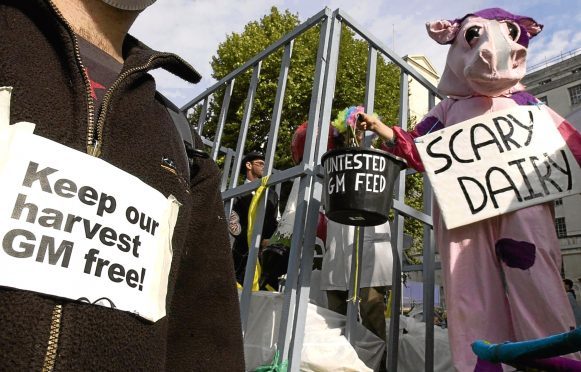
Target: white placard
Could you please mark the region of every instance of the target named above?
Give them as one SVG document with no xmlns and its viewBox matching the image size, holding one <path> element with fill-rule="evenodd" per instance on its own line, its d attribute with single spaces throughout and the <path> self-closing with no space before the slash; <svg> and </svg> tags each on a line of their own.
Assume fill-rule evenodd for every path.
<svg viewBox="0 0 581 372">
<path fill-rule="evenodd" d="M 474 118 L 429 134 L 416 139 L 416 145 L 433 188 L 447 228 L 451 229 L 522 208 L 581 192 L 581 172 L 578 164 L 545 108 L 541 106 L 520 106 Z"/>
<path fill-rule="evenodd" d="M 180 203 L 172 196 L 167 198 L 135 177 L 104 161 L 33 134 L 34 123 L 19 123 L 8 126 L 4 108 L 9 107 L 6 101 L 10 99 L 10 89 L 0 88 L 0 181 L 2 188 L 0 195 L 0 286 L 12 287 L 110 307 L 134 313 L 151 321 L 156 321 L 165 316 L 167 285 L 172 256 L 171 241 Z"/>
</svg>

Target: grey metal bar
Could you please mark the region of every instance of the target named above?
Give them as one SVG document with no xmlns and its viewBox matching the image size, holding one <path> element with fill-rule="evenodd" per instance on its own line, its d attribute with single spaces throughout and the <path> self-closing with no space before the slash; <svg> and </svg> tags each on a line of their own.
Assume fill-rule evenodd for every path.
<svg viewBox="0 0 581 372">
<path fill-rule="evenodd" d="M 393 199 L 393 209 L 399 212 L 405 216 L 413 218 L 418 220 L 423 223 L 432 226 L 432 217 L 426 214 L 406 205 L 403 201 L 398 199 Z M 401 175 L 402 178 L 405 175 Z"/>
<path fill-rule="evenodd" d="M 300 165 L 295 167 L 275 172 L 269 176 L 267 185 L 272 186 L 277 184 L 302 175 L 315 173 L 311 169 L 305 166 Z M 228 200 L 243 195 L 255 190 L 259 187 L 261 181 L 256 180 L 252 182 L 242 184 L 234 188 L 226 190 L 222 193 L 222 200 Z"/>
<path fill-rule="evenodd" d="M 320 22 L 320 20 L 331 15 L 331 9 L 326 7 L 315 15 L 309 18 L 304 22 L 299 25 L 293 30 L 285 35 L 280 39 L 256 55 L 247 62 L 227 75 L 219 81 L 181 107 L 181 111 L 185 111 L 189 108 L 209 95 L 221 86 L 242 73 L 259 61 L 263 60 L 284 45 L 288 44 L 289 42 Z"/>
<path fill-rule="evenodd" d="M 423 259 L 423 312 L 426 329 L 425 334 L 425 361 L 424 366 L 426 372 L 433 372 L 434 368 L 434 308 L 435 268 L 435 244 L 432 226 L 424 224 Z M 424 212 L 428 215 L 432 215 L 432 188 L 426 173 L 423 177 L 424 188 L 423 191 L 423 198 Z M 430 93 L 428 97 L 428 105 L 430 109 L 434 107 L 435 101 L 434 93 Z"/>
<path fill-rule="evenodd" d="M 206 121 L 207 115 L 208 104 L 210 100 L 210 96 L 207 96 L 204 100 L 200 116 L 198 119 L 198 124 L 197 131 L 200 136 L 202 136 L 203 128 Z"/>
<path fill-rule="evenodd" d="M 404 265 L 402 266 L 402 270 L 403 272 L 407 272 L 422 271 L 423 269 L 423 264 L 419 264 L 417 265 Z M 436 270 L 441 269 L 441 265 L 440 262 L 435 262 L 434 265 L 434 269 Z"/>
<path fill-rule="evenodd" d="M 388 351 L 387 366 L 388 371 L 393 372 L 397 371 L 397 367 L 399 346 L 399 318 L 401 306 L 401 298 L 402 294 L 401 283 L 401 272 L 403 248 L 403 233 L 404 217 L 395 212 L 395 215 L 391 231 L 392 232 L 391 241 L 393 260 L 391 295 L 390 322 L 387 346 Z M 405 180 L 400 180 L 395 186 L 395 190 L 397 194 L 401 194 L 401 188 L 405 186 Z"/>
<path fill-rule="evenodd" d="M 285 289 L 285 299 L 282 310 L 279 328 L 278 347 L 281 356 L 281 360 L 289 360 L 289 371 L 298 370 L 298 365 L 291 367 L 293 356 L 296 352 L 296 349 L 292 349 L 292 342 L 293 330 L 296 329 L 295 319 L 297 300 L 297 285 L 300 263 L 299 263 L 301 252 L 303 249 L 303 236 L 305 228 L 305 223 L 308 199 L 310 195 L 310 191 L 312 176 L 305 176 L 300 179 L 297 207 L 295 213 L 295 219 L 291 241 L 291 250 L 289 254 L 289 259 Z M 300 361 L 300 347 L 298 351 Z"/>
<path fill-rule="evenodd" d="M 312 267 L 318 217 L 320 205 L 320 200 L 322 192 L 322 181 L 315 179 L 312 188 L 312 196 L 309 204 L 305 234 L 305 239 L 303 245 L 303 255 L 301 258 L 301 265 L 299 281 L 299 290 L 297 296 L 297 308 L 293 336 L 289 366 L 289 370 L 294 372 L 299 370 L 303 343 L 310 290 L 310 279 L 312 271 Z"/>
<path fill-rule="evenodd" d="M 293 372 L 299 371 L 300 365 L 300 356 L 304 336 L 306 316 L 310 290 L 310 279 L 312 268 L 313 253 L 316 235 L 316 229 L 318 221 L 318 213 L 321 205 L 322 191 L 322 172 L 315 172 L 313 175 L 313 184 L 311 188 L 311 198 L 308 209 L 308 216 L 303 249 L 303 256 L 301 259 L 301 267 L 297 299 L 297 308 L 292 345 L 292 353 L 289 362 L 289 370 Z M 322 115 L 318 124 L 319 128 L 319 141 L 315 152 L 309 152 L 309 157 L 314 164 L 320 164 L 322 154 L 327 150 L 328 129 L 329 131 L 328 119 L 325 119 L 325 109 L 322 109 Z M 335 74 L 338 61 L 338 56 L 333 53 L 330 48 L 327 73 L 334 71 L 331 79 L 325 78 L 324 90 L 323 97 L 333 92 L 335 83 Z M 313 123 L 318 114 L 318 109 L 320 100 L 317 104 L 314 111 L 311 112 L 309 122 Z M 328 101 L 324 97 L 323 102 Z"/>
<path fill-rule="evenodd" d="M 434 280 L 435 282 L 434 273 L 434 240 L 431 226 L 424 224 L 423 247 L 423 315 L 426 329 L 425 338 L 425 372 L 433 372 L 434 368 Z M 424 184 L 424 192 L 423 196 L 424 212 L 428 214 L 432 214 L 432 190 L 427 175 L 424 174 L 423 178 Z"/>
<path fill-rule="evenodd" d="M 235 162 L 230 182 L 230 187 L 233 188 L 237 186 L 245 144 L 251 115 L 255 96 L 260 74 L 262 61 L 258 61 L 253 68 L 253 73 L 250 82 L 246 99 L 244 112 L 241 124 L 236 150 L 237 157 L 235 158 Z"/>
<path fill-rule="evenodd" d="M 274 160 L 274 153 L 276 149 L 281 116 L 288 75 L 294 40 L 291 40 L 285 45 L 283 54 L 277 88 L 272 115 L 270 130 L 268 137 L 268 142 L 265 157 L 265 174 L 271 174 L 272 172 Z"/>
<path fill-rule="evenodd" d="M 436 97 L 434 93 L 430 91 L 428 97 L 428 106 L 430 110 L 434 107 L 435 107 L 435 99 Z"/>
<path fill-rule="evenodd" d="M 361 267 L 363 250 L 364 234 L 364 227 L 355 227 L 353 240 L 352 255 L 348 293 L 348 298 L 346 319 L 345 336 L 351 344 L 355 344 L 355 340 L 354 335 L 358 320 L 359 304 L 361 300 L 360 294 Z"/>
<path fill-rule="evenodd" d="M 369 42 L 373 46 L 385 54 L 388 58 L 430 91 L 437 91 L 436 87 L 410 65 L 389 48 L 381 41 L 369 32 L 363 31 L 364 29 L 358 22 L 346 13 L 340 10 L 339 11 L 338 16 L 342 18 L 342 20 L 360 36 Z M 439 95 L 441 98 L 445 98 L 443 96 Z"/>
<path fill-rule="evenodd" d="M 250 301 L 251 293 L 250 289 L 252 285 L 260 243 L 265 212 L 268 199 L 269 188 L 264 191 L 264 197 L 257 210 L 253 230 L 252 246 L 249 249 L 241 298 L 241 309 L 242 331 L 246 332 L 249 313 Z M 281 65 L 277 89 L 270 128 L 266 153 L 265 160 L 264 174 L 269 175 L 273 172 L 274 152 L 276 148 L 278 132 L 283 103 L 292 51 L 293 39 L 285 47 Z"/>
<path fill-rule="evenodd" d="M 287 274 L 287 287 L 285 287 L 285 298 L 279 331 L 279 348 L 283 360 L 288 359 L 290 371 L 297 371 L 300 367 L 300 358 L 304 336 L 307 308 L 309 297 L 313 250 L 315 241 L 318 218 L 318 211 L 320 207 L 321 183 L 314 173 L 301 179 L 301 188 L 310 194 L 304 194 L 305 199 L 298 199 L 303 201 L 300 212 L 301 219 L 305 210 L 307 214 L 304 228 L 301 222 L 300 228 L 296 226 L 296 219 L 293 233 L 306 229 L 301 246 L 300 241 L 301 233 L 297 238 L 297 243 L 291 249 Z M 307 129 L 305 145 L 302 164 L 312 166 L 317 163 L 313 160 L 316 149 L 316 128 L 321 125 L 317 121 L 320 116 L 321 104 L 327 67 L 327 56 L 330 42 L 329 37 L 333 24 L 327 16 L 321 24 L 315 71 L 308 120 L 310 124 Z M 327 136 L 322 134 L 319 138 L 319 148 L 327 145 Z M 300 269 L 297 274 L 299 256 L 300 258 Z"/>
<path fill-rule="evenodd" d="M 278 184 L 276 184 L 275 187 L 275 192 L 278 193 L 276 194 L 280 196 L 281 194 L 281 190 L 282 188 L 280 183 Z"/>
<path fill-rule="evenodd" d="M 229 149 L 226 153 L 226 158 L 224 162 L 223 170 L 222 171 L 221 192 L 225 190 L 227 187 L 228 175 L 230 174 L 233 157 L 234 157 L 235 153 L 233 150 Z"/>
<path fill-rule="evenodd" d="M 333 14 L 329 48 L 327 59 L 327 70 L 325 74 L 323 99 L 319 124 L 319 137 L 322 139 L 328 139 L 329 125 L 331 119 L 331 115 L 332 103 L 335 91 L 336 79 L 339 56 L 339 51 L 341 35 L 341 23 L 337 18 L 338 9 Z M 328 148 L 319 146 L 316 155 L 314 164 L 321 164 L 321 158 Z"/>
<path fill-rule="evenodd" d="M 231 199 L 224 202 L 224 210 L 226 218 L 229 219 L 233 208 L 234 200 L 235 199 Z"/>
<path fill-rule="evenodd" d="M 392 235 L 392 243 L 393 259 L 394 265 L 392 279 L 392 305 L 388 343 L 388 370 L 391 372 L 396 372 L 399 347 L 399 315 L 401 307 L 401 270 L 403 251 L 403 228 L 404 220 L 400 213 L 395 211 L 394 227 L 395 239 Z M 401 128 L 406 130 L 407 126 L 409 104 L 408 106 L 409 83 L 408 73 L 402 71 L 400 79 L 400 106 L 399 115 Z M 405 171 L 402 171 L 395 188 L 396 195 L 398 200 L 404 200 L 405 194 Z"/>
<path fill-rule="evenodd" d="M 366 79 L 366 85 L 364 103 L 365 109 L 367 113 L 372 113 L 374 110 L 374 103 L 375 93 L 376 79 L 377 57 L 377 50 L 371 46 L 369 48 L 367 68 Z M 370 147 L 371 143 L 372 136 L 365 136 L 365 147 Z"/>
<path fill-rule="evenodd" d="M 216 161 L 219 151 L 221 140 L 221 138 L 225 124 L 227 114 L 235 80 L 234 78 L 226 84 L 221 110 L 218 122 L 217 130 L 215 135 L 214 140 L 213 146 L 211 152 L 211 158 Z"/>
<path fill-rule="evenodd" d="M 214 141 L 210 140 L 207 138 L 203 136 L 201 138 L 203 143 L 210 148 L 214 146 Z M 223 146 L 221 146 L 219 150 L 220 152 L 225 153 L 231 149 Z"/>
</svg>

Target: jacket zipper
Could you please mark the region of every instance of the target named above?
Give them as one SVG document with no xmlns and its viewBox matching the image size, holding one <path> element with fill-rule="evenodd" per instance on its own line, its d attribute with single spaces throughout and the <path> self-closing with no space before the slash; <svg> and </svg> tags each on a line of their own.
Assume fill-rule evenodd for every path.
<svg viewBox="0 0 581 372">
<path fill-rule="evenodd" d="M 62 311 L 62 305 L 59 304 L 54 306 L 51 321 L 50 330 L 48 344 L 42 369 L 42 372 L 52 372 L 55 364 L 58 347 L 58 341 L 60 333 L 60 327 Z"/>
<path fill-rule="evenodd" d="M 92 141 L 93 136 L 92 134 L 94 126 L 94 102 L 91 93 L 91 88 L 89 79 L 80 55 L 80 50 L 77 39 L 72 28 L 60 11 L 55 5 L 52 0 L 48 0 L 49 5 L 66 28 L 73 40 L 74 53 L 77 64 L 81 70 L 84 83 L 88 106 L 87 125 L 88 128 L 87 141 Z M 62 305 L 59 304 L 54 306 L 50 326 L 48 343 L 42 370 L 44 372 L 49 372 L 53 371 L 58 351 L 58 342 L 60 334 L 60 328 L 62 316 Z"/>
<path fill-rule="evenodd" d="M 113 96 L 113 92 L 117 89 L 121 82 L 133 73 L 149 69 L 155 59 L 166 56 L 169 54 L 160 53 L 151 55 L 145 64 L 135 67 L 129 69 L 120 74 L 107 91 L 104 96 L 96 126 L 97 127 L 89 132 L 90 137 L 87 138 L 87 153 L 98 158 L 100 156 L 103 142 L 103 132 L 105 124 L 105 119 L 107 114 L 107 110 Z M 94 133 L 96 136 L 92 137 Z"/>
</svg>

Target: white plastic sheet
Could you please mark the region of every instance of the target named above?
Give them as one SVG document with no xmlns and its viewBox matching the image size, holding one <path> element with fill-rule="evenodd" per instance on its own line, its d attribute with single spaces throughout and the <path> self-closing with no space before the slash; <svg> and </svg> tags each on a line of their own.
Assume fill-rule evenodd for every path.
<svg viewBox="0 0 581 372">
<path fill-rule="evenodd" d="M 355 331 L 355 346 L 350 345 L 343 335 L 346 321 L 346 317 L 319 306 L 309 303 L 306 317 L 305 334 L 301 358 L 301 371 L 370 371 L 378 369 L 385 346 L 382 340 L 359 324 Z M 249 372 L 261 365 L 270 363 L 275 353 L 281 312 L 284 299 L 283 294 L 270 292 L 253 292 L 248 328 L 244 342 L 245 348 L 246 368 Z M 398 360 L 398 372 L 415 372 L 424 370 L 425 340 L 425 323 L 418 320 L 422 313 L 417 313 L 416 318 L 400 316 L 400 342 Z M 434 371 L 447 372 L 453 370 L 447 330 L 436 326 L 434 330 Z M 315 301 L 319 304 L 324 304 L 326 299 L 323 291 L 318 290 L 318 271 L 314 270 L 312 278 L 311 302 Z M 388 326 L 390 319 L 386 319 Z"/>
<path fill-rule="evenodd" d="M 354 348 L 344 336 L 345 316 L 309 303 L 306 317 L 305 332 L 301 358 L 301 371 L 371 371 L 379 365 L 385 347 L 383 341 L 360 325 L 355 332 L 356 343 Z M 278 339 L 278 330 L 284 297 L 281 293 L 265 292 L 254 292 L 252 296 L 248 327 L 244 338 L 246 370 L 251 371 L 259 366 L 267 364 L 271 362 L 275 352 Z"/>
<path fill-rule="evenodd" d="M 425 323 L 418 320 L 412 317 L 400 316 L 400 343 L 398 357 L 398 371 L 403 372 L 415 372 L 424 370 L 425 340 Z M 434 372 L 446 372 L 454 370 L 452 362 L 447 330 L 437 326 L 434 329 Z"/>
</svg>

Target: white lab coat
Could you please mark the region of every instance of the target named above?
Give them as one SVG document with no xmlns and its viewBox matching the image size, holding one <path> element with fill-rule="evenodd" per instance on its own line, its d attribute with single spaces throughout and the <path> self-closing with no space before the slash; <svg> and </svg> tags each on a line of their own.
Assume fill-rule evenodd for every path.
<svg viewBox="0 0 581 372">
<path fill-rule="evenodd" d="M 326 252 L 323 258 L 320 290 L 348 290 L 351 267 L 351 259 L 353 251 L 353 243 L 355 227 L 340 224 L 329 220 L 327 226 Z M 390 241 L 391 237 L 389 221 L 382 225 L 365 227 L 362 259 L 360 264 L 361 276 L 359 288 L 386 286 L 391 285 L 392 280 L 393 258 Z"/>
</svg>

